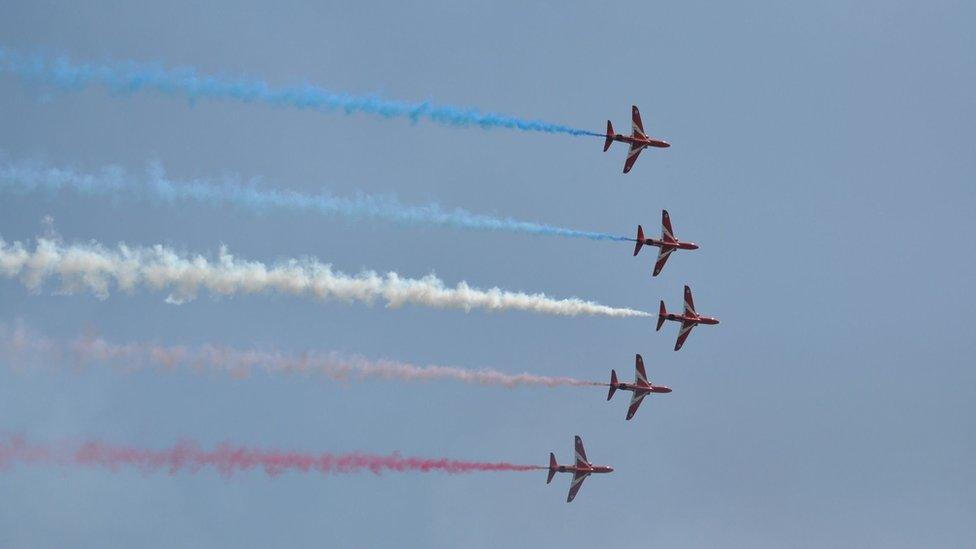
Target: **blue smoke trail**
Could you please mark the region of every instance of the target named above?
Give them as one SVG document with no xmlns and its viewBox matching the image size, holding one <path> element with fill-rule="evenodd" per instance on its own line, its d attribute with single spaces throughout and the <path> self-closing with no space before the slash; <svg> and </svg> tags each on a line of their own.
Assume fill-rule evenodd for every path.
<svg viewBox="0 0 976 549">
<path fill-rule="evenodd" d="M 405 117 L 416 123 L 421 118 L 445 125 L 458 127 L 477 126 L 487 129 L 496 127 L 538 132 L 605 137 L 601 134 L 537 120 L 529 120 L 492 113 L 485 113 L 475 109 L 433 104 L 429 102 L 414 103 L 384 99 L 374 96 L 358 96 L 333 92 L 310 85 L 274 89 L 265 81 L 242 78 L 228 78 L 217 75 L 199 73 L 193 67 L 167 68 L 157 64 L 145 64 L 132 61 L 108 64 L 77 64 L 64 57 L 50 60 L 41 55 L 25 56 L 0 47 L 0 72 L 7 72 L 30 81 L 38 81 L 66 90 L 79 90 L 92 85 L 102 86 L 114 92 L 131 93 L 147 90 L 185 97 L 191 103 L 201 99 L 242 101 L 246 103 L 259 102 L 271 105 L 322 111 L 341 111 L 347 114 L 358 113 L 376 114 L 388 118 Z"/>
<path fill-rule="evenodd" d="M 415 225 L 427 225 L 596 240 L 629 241 L 633 239 L 597 232 L 576 230 L 533 222 L 473 213 L 460 208 L 446 210 L 435 203 L 417 206 L 401 204 L 395 197 L 358 194 L 352 198 L 339 197 L 323 192 L 313 195 L 293 191 L 265 190 L 234 182 L 217 183 L 204 180 L 175 182 L 167 178 L 161 166 L 152 164 L 144 181 L 138 181 L 117 167 L 106 168 L 98 174 L 82 174 L 68 169 L 22 164 L 0 164 L 0 192 L 18 193 L 45 192 L 52 194 L 65 191 L 94 196 L 125 197 L 135 201 L 146 200 L 152 203 L 194 202 L 218 206 L 227 205 L 258 213 L 270 210 L 284 210 L 350 218 L 374 218 Z"/>
</svg>

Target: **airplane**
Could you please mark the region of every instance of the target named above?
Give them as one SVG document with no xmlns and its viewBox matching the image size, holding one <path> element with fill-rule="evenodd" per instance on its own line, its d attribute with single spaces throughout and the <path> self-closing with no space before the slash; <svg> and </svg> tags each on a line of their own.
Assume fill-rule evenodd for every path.
<svg viewBox="0 0 976 549">
<path fill-rule="evenodd" d="M 677 240 L 674 236 L 670 218 L 667 210 L 662 210 L 662 236 L 660 240 L 651 238 L 645 238 L 643 231 L 642 226 L 638 224 L 636 243 L 633 256 L 637 256 L 644 245 L 654 246 L 659 247 L 659 252 L 652 276 L 657 276 L 663 269 L 668 258 L 672 252 L 679 249 L 684 250 L 695 250 L 699 248 L 697 244 L 690 242 L 685 242 Z"/>
<path fill-rule="evenodd" d="M 643 361 L 641 354 L 636 354 L 636 367 L 635 382 L 631 384 L 618 382 L 615 370 L 611 370 L 611 377 L 607 399 L 609 401 L 614 395 L 616 390 L 632 391 L 633 393 L 629 408 L 627 413 L 626 420 L 632 419 L 645 396 L 651 393 L 669 393 L 673 390 L 665 386 L 656 386 L 648 381 Z"/>
<path fill-rule="evenodd" d="M 628 173 L 632 168 L 642 150 L 648 147 L 665 148 L 670 147 L 670 144 L 660 139 L 648 137 L 644 131 L 639 111 L 636 106 L 632 106 L 632 135 L 615 134 L 611 121 L 607 120 L 607 126 L 606 139 L 604 147 L 604 153 L 608 150 L 614 141 L 624 142 L 630 144 L 630 148 L 628 154 L 623 170 L 624 174 Z"/>
<path fill-rule="evenodd" d="M 575 438 L 575 465 L 558 465 L 553 453 L 550 453 L 550 462 L 548 471 L 547 484 L 551 483 L 554 476 L 557 472 L 569 472 L 573 473 L 573 477 L 567 499 L 567 503 L 572 502 L 576 496 L 583 482 L 589 475 L 597 473 L 609 473 L 613 472 L 613 468 L 608 466 L 595 466 L 588 461 L 586 456 L 581 437 L 577 435 Z"/>
<path fill-rule="evenodd" d="M 719 324 L 719 320 L 713 317 L 703 316 L 696 313 L 690 288 L 686 284 L 684 287 L 684 310 L 683 314 L 667 313 L 663 299 L 660 303 L 660 310 L 656 330 L 659 331 L 666 320 L 681 322 L 681 326 L 674 350 L 677 351 L 682 347 L 690 332 L 694 327 L 700 324 L 712 325 Z"/>
</svg>

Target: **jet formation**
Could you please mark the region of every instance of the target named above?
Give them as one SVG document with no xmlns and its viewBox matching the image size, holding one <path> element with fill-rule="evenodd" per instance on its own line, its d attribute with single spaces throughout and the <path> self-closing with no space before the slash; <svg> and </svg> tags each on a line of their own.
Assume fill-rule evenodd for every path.
<svg viewBox="0 0 976 549">
<path fill-rule="evenodd" d="M 662 209 L 661 238 L 646 237 L 642 226 L 638 225 L 636 238 L 627 240 L 635 242 L 633 256 L 637 256 L 645 245 L 658 248 L 658 253 L 651 276 L 656 277 L 662 272 L 669 257 L 677 250 L 698 250 L 699 244 L 676 239 L 668 211 Z M 638 106 L 632 106 L 632 132 L 628 135 L 616 133 L 608 119 L 603 150 L 607 152 L 615 141 L 630 145 L 623 169 L 624 175 L 631 171 L 640 153 L 647 148 L 668 148 L 671 144 L 661 139 L 648 136 L 644 129 Z M 633 383 L 621 382 L 615 370 L 611 368 L 610 383 L 601 385 L 609 387 L 607 401 L 611 400 L 618 390 L 631 392 L 631 398 L 626 415 L 626 421 L 632 420 L 644 399 L 651 394 L 665 394 L 673 392 L 669 387 L 652 383 L 647 377 L 643 357 L 637 353 L 635 360 L 635 378 Z M 669 313 L 661 299 L 656 331 L 660 331 L 666 321 L 678 322 L 680 326 L 674 350 L 680 350 L 694 327 L 701 325 L 714 325 L 719 323 L 718 319 L 700 314 L 696 311 L 690 286 L 684 285 L 684 307 L 682 313 Z M 575 463 L 571 465 L 559 465 L 551 452 L 548 469 L 547 484 L 551 482 L 556 473 L 573 473 L 567 503 L 574 500 L 584 480 L 592 474 L 613 472 L 613 467 L 592 465 L 587 459 L 581 438 L 577 435 L 575 439 Z"/>
</svg>

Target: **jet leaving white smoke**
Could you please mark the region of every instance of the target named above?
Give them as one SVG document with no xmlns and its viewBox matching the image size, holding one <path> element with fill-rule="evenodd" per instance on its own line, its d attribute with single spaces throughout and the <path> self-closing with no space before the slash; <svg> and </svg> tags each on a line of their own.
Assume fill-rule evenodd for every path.
<svg viewBox="0 0 976 549">
<path fill-rule="evenodd" d="M 0 359 L 14 367 L 45 367 L 66 362 L 75 366 L 103 366 L 127 372 L 146 369 L 207 371 L 245 378 L 253 373 L 322 375 L 338 381 L 365 381 L 371 379 L 414 381 L 451 380 L 472 384 L 511 387 L 526 385 L 556 386 L 596 386 L 604 384 L 574 378 L 542 376 L 527 373 L 509 374 L 491 369 L 472 370 L 457 367 L 433 365 L 421 366 L 390 360 L 372 360 L 359 356 L 317 351 L 291 355 L 278 351 L 253 349 L 243 350 L 210 344 L 199 346 L 167 346 L 144 342 L 114 343 L 99 337 L 87 336 L 65 343 L 36 334 L 21 325 L 10 326 L 0 323 Z"/>
<path fill-rule="evenodd" d="M 39 291 L 48 279 L 59 278 L 63 293 L 90 292 L 101 299 L 107 297 L 113 287 L 125 292 L 132 292 L 141 287 L 170 292 L 166 302 L 178 304 L 193 300 L 202 290 L 218 297 L 273 292 L 323 300 L 359 301 L 369 303 L 383 301 L 390 307 L 412 304 L 438 308 L 516 310 L 563 316 L 594 315 L 617 317 L 652 317 L 651 313 L 628 308 L 616 308 L 576 298 L 556 299 L 541 293 L 531 294 L 507 291 L 496 287 L 485 290 L 474 288 L 463 281 L 451 288 L 432 274 L 419 279 L 405 278 L 394 272 L 383 274 L 365 270 L 354 276 L 334 271 L 331 265 L 312 259 L 292 259 L 271 265 L 236 258 L 222 246 L 215 261 L 201 255 L 187 256 L 165 246 L 135 247 L 122 244 L 110 248 L 95 242 L 67 245 L 52 238 L 39 238 L 33 251 L 20 242 L 9 243 L 0 238 L 0 276 L 19 278 L 30 291 Z"/>
</svg>

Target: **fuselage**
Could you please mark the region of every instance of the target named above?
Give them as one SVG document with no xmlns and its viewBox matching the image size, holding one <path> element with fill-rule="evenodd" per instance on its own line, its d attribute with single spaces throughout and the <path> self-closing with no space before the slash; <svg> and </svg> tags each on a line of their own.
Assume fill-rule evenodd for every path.
<svg viewBox="0 0 976 549">
<path fill-rule="evenodd" d="M 634 136 L 615 133 L 612 138 L 613 141 L 617 141 L 639 146 L 646 147 L 667 148 L 671 145 L 665 141 L 659 139 L 647 137 L 647 138 L 636 137 Z"/>
<path fill-rule="evenodd" d="M 655 246 L 661 248 L 671 248 L 685 250 L 698 250 L 700 246 L 693 242 L 673 241 L 668 241 L 651 238 L 646 238 L 643 242 L 644 245 Z"/>
<path fill-rule="evenodd" d="M 645 393 L 669 393 L 673 391 L 670 388 L 665 386 L 643 385 L 643 384 L 618 383 L 616 388 L 620 390 Z"/>
<path fill-rule="evenodd" d="M 589 465 L 585 466 L 579 465 L 561 465 L 556 467 L 556 471 L 562 473 L 584 473 L 588 474 L 609 473 L 614 471 L 613 467 L 598 465 Z"/>
<path fill-rule="evenodd" d="M 667 320 L 684 323 L 688 323 L 710 325 L 714 325 L 719 324 L 719 320 L 715 318 L 705 316 L 668 313 L 663 317 Z"/>
</svg>

